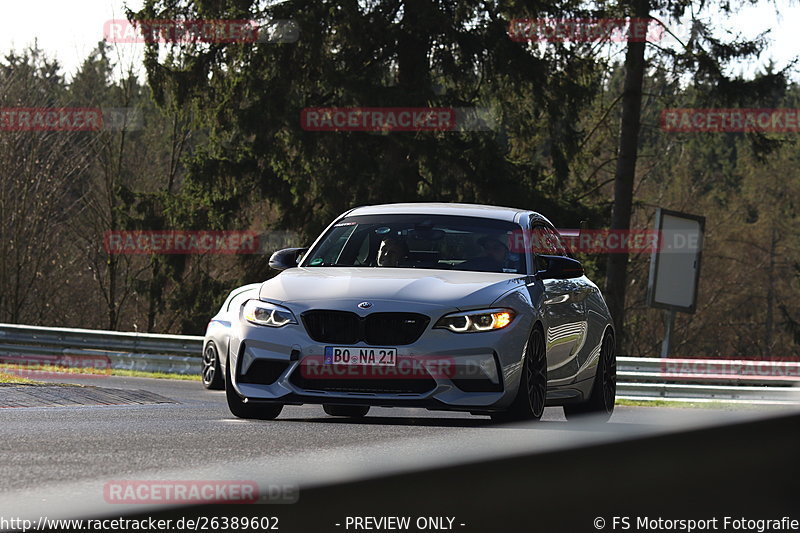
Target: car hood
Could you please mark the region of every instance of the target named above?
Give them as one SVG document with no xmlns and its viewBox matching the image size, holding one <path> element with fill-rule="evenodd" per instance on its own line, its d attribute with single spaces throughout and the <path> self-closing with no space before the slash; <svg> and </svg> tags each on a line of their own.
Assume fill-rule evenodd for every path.
<svg viewBox="0 0 800 533">
<path fill-rule="evenodd" d="M 287 270 L 262 284 L 259 298 L 277 303 L 300 303 L 303 308 L 321 307 L 334 308 L 353 300 L 375 302 L 406 302 L 424 306 L 446 307 L 459 309 L 491 304 L 504 293 L 524 285 L 524 277 L 518 274 L 399 268 L 323 267 L 302 268 L 298 267 Z"/>
</svg>

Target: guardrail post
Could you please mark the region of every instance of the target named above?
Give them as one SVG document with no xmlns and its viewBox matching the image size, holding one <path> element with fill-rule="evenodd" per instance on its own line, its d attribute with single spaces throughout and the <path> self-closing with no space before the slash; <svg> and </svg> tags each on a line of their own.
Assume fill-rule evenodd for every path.
<svg viewBox="0 0 800 533">
<path fill-rule="evenodd" d="M 665 310 L 665 331 L 664 338 L 662 342 L 661 353 L 661 358 L 666 358 L 668 357 L 671 338 L 675 320 L 676 311 L 673 309 Z"/>
</svg>

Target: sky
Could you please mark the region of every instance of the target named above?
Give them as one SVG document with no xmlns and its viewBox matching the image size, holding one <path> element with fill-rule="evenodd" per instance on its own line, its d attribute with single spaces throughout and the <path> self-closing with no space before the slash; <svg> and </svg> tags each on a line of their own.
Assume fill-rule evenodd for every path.
<svg viewBox="0 0 800 533">
<path fill-rule="evenodd" d="M 46 51 L 49 57 L 58 59 L 68 77 L 77 70 L 104 35 L 104 25 L 108 20 L 125 19 L 125 5 L 135 10 L 141 7 L 143 0 L 0 0 L 3 15 L 0 19 L 0 52 L 4 55 L 13 49 L 18 51 L 37 41 L 40 48 Z M 129 65 L 132 61 L 140 65 L 144 46 L 140 44 L 115 44 L 114 53 L 122 65 Z"/>
<path fill-rule="evenodd" d="M 58 59 L 67 74 L 75 72 L 103 37 L 103 25 L 108 20 L 125 18 L 124 5 L 134 9 L 140 8 L 143 0 L 76 0 L 72 2 L 65 0 L 0 0 L 0 4 L 3 14 L 0 18 L 0 52 L 4 55 L 12 50 L 20 50 L 37 41 L 40 47 L 51 57 Z M 140 44 L 122 44 L 117 46 L 117 52 L 122 61 L 130 62 L 140 56 L 143 48 Z"/>
<path fill-rule="evenodd" d="M 20 50 L 37 41 L 40 48 L 44 49 L 49 56 L 57 58 L 68 76 L 75 71 L 103 37 L 105 22 L 115 19 L 124 19 L 124 6 L 138 10 L 143 0 L 78 0 L 71 2 L 64 0 L 0 0 L 3 15 L 0 19 L 0 52 L 4 54 L 13 49 Z M 762 7 L 746 7 L 717 28 L 717 32 L 738 31 L 748 38 L 771 28 L 771 45 L 758 61 L 733 66 L 746 74 L 750 74 L 772 58 L 779 67 L 786 65 L 795 55 L 800 55 L 800 40 L 796 37 L 800 24 L 800 5 L 790 0 L 776 0 L 775 4 L 762 2 Z M 134 64 L 140 73 L 143 44 L 119 43 L 114 46 L 115 59 L 123 66 Z M 800 67 L 797 67 L 793 79 L 800 79 Z"/>
</svg>

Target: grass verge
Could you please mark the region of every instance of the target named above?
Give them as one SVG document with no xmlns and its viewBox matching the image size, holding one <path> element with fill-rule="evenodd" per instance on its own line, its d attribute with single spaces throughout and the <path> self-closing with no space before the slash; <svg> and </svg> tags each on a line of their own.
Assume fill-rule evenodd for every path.
<svg viewBox="0 0 800 533">
<path fill-rule="evenodd" d="M 0 370 L 0 384 L 38 384 L 39 382 L 26 378 L 6 373 Z"/>
<path fill-rule="evenodd" d="M 201 376 L 198 374 L 179 374 L 159 372 L 147 372 L 134 370 L 118 369 L 112 369 L 111 375 L 131 377 L 140 377 L 160 379 L 171 379 L 189 381 L 201 381 Z"/>
<path fill-rule="evenodd" d="M 696 408 L 718 409 L 737 410 L 749 410 L 785 407 L 780 405 L 758 404 L 753 404 L 734 402 L 715 401 L 703 402 L 672 401 L 666 400 L 639 400 L 617 399 L 615 403 L 616 406 L 649 407 Z"/>
<path fill-rule="evenodd" d="M 139 377 L 159 379 L 172 379 L 190 381 L 201 381 L 201 376 L 193 374 L 189 375 L 160 372 L 148 372 L 136 370 L 120 369 L 100 369 L 84 367 L 65 367 L 53 365 L 25 365 L 3 364 L 0 368 L 0 383 L 34 383 L 36 382 L 23 376 L 47 378 L 68 377 L 72 375 L 91 375 L 99 377 L 106 376 Z M 7 379 L 16 381 L 5 381 Z"/>
</svg>

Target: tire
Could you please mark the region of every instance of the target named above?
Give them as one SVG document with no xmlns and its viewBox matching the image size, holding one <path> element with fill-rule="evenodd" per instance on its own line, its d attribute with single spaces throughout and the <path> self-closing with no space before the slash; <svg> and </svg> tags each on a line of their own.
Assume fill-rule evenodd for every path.
<svg viewBox="0 0 800 533">
<path fill-rule="evenodd" d="M 228 407 L 233 415 L 239 418 L 250 419 L 272 420 L 278 417 L 282 410 L 283 404 L 254 404 L 244 403 L 243 399 L 239 395 L 234 389 L 231 381 L 230 364 L 230 360 L 226 366 L 225 377 L 225 390 Z"/>
<path fill-rule="evenodd" d="M 505 422 L 525 420 L 538 420 L 542 417 L 546 401 L 547 385 L 547 370 L 546 351 L 543 331 L 538 324 L 531 334 L 527 343 L 518 393 L 510 407 L 506 411 L 492 414 L 491 419 L 497 422 Z"/>
<path fill-rule="evenodd" d="M 608 421 L 613 412 L 616 396 L 616 357 L 614 351 L 614 338 L 611 333 L 607 333 L 604 338 L 592 387 L 592 391 L 588 400 L 582 403 L 564 406 L 565 417 L 570 420 L 590 416 L 599 421 Z"/>
<path fill-rule="evenodd" d="M 339 405 L 323 404 L 323 408 L 326 414 L 333 416 L 343 417 L 360 418 L 366 416 L 370 409 L 370 406 L 348 405 Z"/>
<path fill-rule="evenodd" d="M 201 377 L 203 386 L 207 389 L 212 390 L 220 390 L 224 388 L 224 378 L 220 368 L 218 351 L 214 342 L 210 341 L 206 346 L 203 352 L 203 365 Z"/>
</svg>

